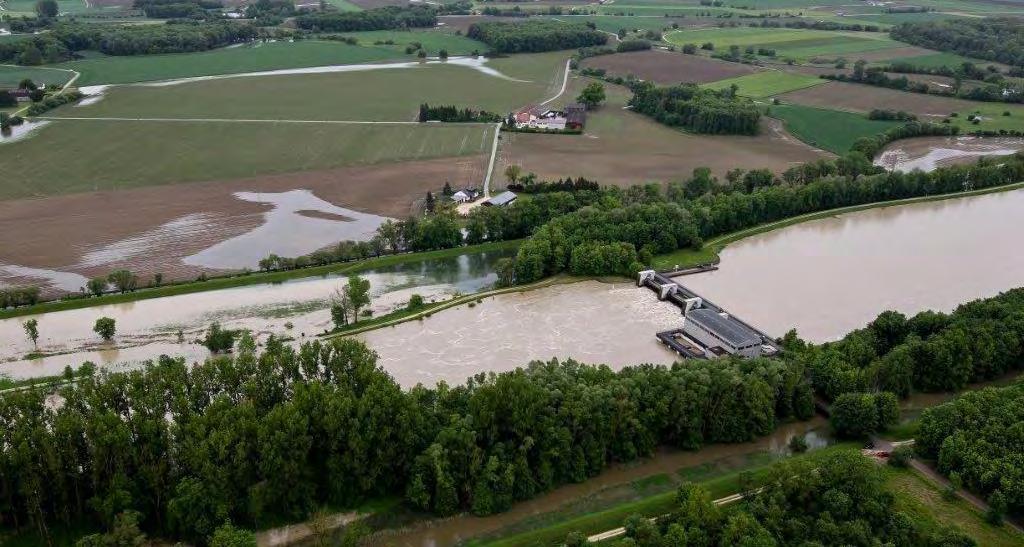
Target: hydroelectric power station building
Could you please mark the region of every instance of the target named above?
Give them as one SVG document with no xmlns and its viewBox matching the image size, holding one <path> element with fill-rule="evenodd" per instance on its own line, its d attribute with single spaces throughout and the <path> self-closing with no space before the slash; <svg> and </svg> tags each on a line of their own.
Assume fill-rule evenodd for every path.
<svg viewBox="0 0 1024 547">
<path fill-rule="evenodd" d="M 748 357 L 757 357 L 762 355 L 762 337 L 753 330 L 723 312 L 719 312 L 706 308 L 691 309 L 684 317 L 683 332 L 716 354 L 721 352 Z"/>
<path fill-rule="evenodd" d="M 770 336 L 748 324 L 711 302 L 676 282 L 666 275 L 650 270 L 638 273 L 637 284 L 651 289 L 657 293 L 659 300 L 671 302 L 682 310 L 683 324 L 681 328 L 656 333 L 657 339 L 681 356 L 702 359 L 733 355 L 751 358 L 778 353 L 781 349 Z M 717 269 L 711 265 L 668 273 L 668 275 L 686 275 Z"/>
</svg>

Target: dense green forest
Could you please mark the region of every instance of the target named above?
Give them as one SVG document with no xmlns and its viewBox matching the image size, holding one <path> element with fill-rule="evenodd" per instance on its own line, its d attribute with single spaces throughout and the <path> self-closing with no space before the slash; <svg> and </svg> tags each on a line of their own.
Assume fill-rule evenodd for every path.
<svg viewBox="0 0 1024 547">
<path fill-rule="evenodd" d="M 975 541 L 952 528 L 937 530 L 922 526 L 913 514 L 899 510 L 885 482 L 884 471 L 870 460 L 851 450 L 838 453 L 818 461 L 793 461 L 778 463 L 771 468 L 762 488 L 745 492 L 746 498 L 726 508 L 714 505 L 710 494 L 699 486 L 686 483 L 678 489 L 675 508 L 670 515 L 652 521 L 634 516 L 625 521 L 626 537 L 611 544 L 616 546 L 643 547 L 681 546 L 744 547 L 861 545 L 883 545 L 925 547 L 975 546 Z M 579 545 L 582 538 L 573 534 L 566 542 L 570 546 Z"/>
<path fill-rule="evenodd" d="M 479 22 L 472 24 L 467 32 L 467 36 L 485 43 L 498 53 L 512 53 L 535 52 L 580 48 L 605 44 L 608 39 L 607 35 L 583 23 L 567 23 L 551 20 L 529 19 L 524 21 L 508 22 Z"/>
<path fill-rule="evenodd" d="M 34 36 L 30 39 L 0 43 L 0 61 L 29 65 L 66 60 L 76 51 L 93 50 L 109 55 L 138 55 L 203 51 L 253 39 L 258 36 L 259 30 L 250 24 L 217 21 L 213 22 L 171 22 L 153 25 L 110 25 L 63 23 L 54 26 L 50 32 Z"/>
<path fill-rule="evenodd" d="M 936 392 L 960 391 L 970 383 L 994 379 L 1024 367 L 1024 289 L 1014 289 L 994 297 L 963 304 L 950 314 L 926 311 L 909 318 L 897 312 L 886 311 L 864 328 L 850 333 L 837 342 L 800 350 L 817 392 L 831 400 L 848 392 L 888 391 L 904 397 L 913 391 Z"/>
<path fill-rule="evenodd" d="M 695 84 L 684 84 L 667 87 L 658 87 L 649 81 L 632 85 L 634 95 L 628 103 L 635 111 L 651 117 L 665 125 L 682 127 L 698 133 L 752 135 L 757 133 L 761 110 L 749 99 L 736 96 L 734 88 L 720 91 L 704 89 Z"/>
<path fill-rule="evenodd" d="M 377 364 L 376 355 L 356 340 L 307 343 L 296 349 L 271 340 L 259 355 L 251 338 L 245 334 L 234 357 L 219 357 L 195 366 L 165 357 L 139 371 L 90 375 L 59 390 L 63 404 L 48 405 L 46 391 L 37 389 L 0 395 L 0 521 L 3 527 L 33 530 L 44 538 L 51 526 L 79 523 L 111 528 L 119 515 L 138 513 L 141 527 L 150 534 L 202 543 L 225 521 L 248 528 L 305 516 L 324 504 L 345 508 L 377 495 L 404 494 L 412 505 L 444 515 L 464 510 L 487 515 L 567 482 L 580 482 L 613 463 L 633 460 L 664 444 L 694 450 L 709 442 L 743 442 L 773 431 L 778 419 L 807 419 L 813 412 L 810 387 L 799 364 L 763 359 L 690 362 L 685 366 L 636 366 L 619 371 L 567 361 L 535 362 L 513 372 L 477 375 L 461 386 L 418 387 L 404 391 Z"/>
<path fill-rule="evenodd" d="M 1000 516 L 1006 512 L 1017 515 L 1024 513 L 1024 416 L 1024 382 L 1008 387 L 986 389 L 967 393 L 948 403 L 928 409 L 923 413 L 916 444 L 917 450 L 926 457 L 937 461 L 939 472 L 958 477 L 965 487 L 982 495 Z"/>
<path fill-rule="evenodd" d="M 301 15 L 295 18 L 297 28 L 314 31 L 345 32 L 397 29 L 402 28 L 427 28 L 435 26 L 437 19 L 437 10 L 431 7 L 423 6 L 389 6 L 363 11 L 337 12 L 318 12 Z"/>
<path fill-rule="evenodd" d="M 1004 63 L 1016 66 L 1024 66 L 1024 26 L 1018 18 L 977 18 L 957 17 L 945 19 L 921 22 L 903 23 L 892 28 L 889 33 L 893 39 L 931 49 L 956 53 L 960 55 Z"/>
</svg>

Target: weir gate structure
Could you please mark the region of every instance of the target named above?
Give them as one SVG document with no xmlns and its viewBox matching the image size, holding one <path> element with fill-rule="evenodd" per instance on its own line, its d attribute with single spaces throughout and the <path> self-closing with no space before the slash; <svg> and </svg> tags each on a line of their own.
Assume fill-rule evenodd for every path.
<svg viewBox="0 0 1024 547">
<path fill-rule="evenodd" d="M 714 270 L 715 266 L 707 265 L 663 274 L 652 270 L 638 272 L 637 286 L 651 288 L 658 296 L 659 300 L 670 302 L 680 308 L 683 316 L 683 327 L 655 334 L 658 340 L 681 356 L 690 358 L 705 359 L 728 355 L 751 357 L 775 355 L 782 350 L 772 337 L 729 313 L 715 304 L 673 280 L 669 275 L 678 276 L 693 274 Z"/>
</svg>

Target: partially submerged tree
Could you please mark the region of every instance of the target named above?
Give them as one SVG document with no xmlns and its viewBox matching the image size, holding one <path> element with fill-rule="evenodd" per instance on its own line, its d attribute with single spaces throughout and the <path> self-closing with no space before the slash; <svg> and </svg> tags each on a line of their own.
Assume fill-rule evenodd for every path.
<svg viewBox="0 0 1024 547">
<path fill-rule="evenodd" d="M 113 284 L 118 291 L 122 293 L 127 293 L 136 289 L 138 282 L 138 278 L 130 270 L 122 269 L 110 273 L 108 277 L 108 281 Z"/>
<path fill-rule="evenodd" d="M 218 322 L 214 322 L 210 326 L 205 335 L 203 342 L 205 347 L 214 353 L 219 353 L 229 351 L 233 348 L 235 338 L 238 332 L 233 330 L 223 329 Z"/>
<path fill-rule="evenodd" d="M 95 296 L 100 296 L 107 289 L 108 283 L 108 279 L 104 277 L 96 277 L 88 281 L 86 286 L 89 292 Z"/>
<path fill-rule="evenodd" d="M 32 342 L 34 346 L 37 346 L 37 341 L 39 336 L 38 325 L 38 319 L 29 319 L 23 323 L 23 327 L 25 331 L 27 336 Z"/>
<path fill-rule="evenodd" d="M 116 333 L 116 323 L 115 319 L 108 317 L 101 317 L 96 320 L 93 328 L 94 332 L 100 336 L 106 341 L 110 341 Z"/>
<path fill-rule="evenodd" d="M 348 282 L 344 289 L 345 296 L 349 300 L 352 312 L 353 322 L 357 322 L 359 313 L 361 309 L 370 304 L 370 281 L 365 279 L 357 275 L 349 276 Z"/>
</svg>

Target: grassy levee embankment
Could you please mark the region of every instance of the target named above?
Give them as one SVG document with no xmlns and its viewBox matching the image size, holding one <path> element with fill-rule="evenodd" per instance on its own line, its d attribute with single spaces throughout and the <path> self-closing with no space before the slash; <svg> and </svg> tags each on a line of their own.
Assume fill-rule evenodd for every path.
<svg viewBox="0 0 1024 547">
<path fill-rule="evenodd" d="M 557 275 L 540 280 L 535 283 L 524 285 L 514 285 L 455 297 L 444 301 L 426 305 L 420 308 L 409 310 L 403 309 L 375 318 L 361 321 L 323 335 L 327 339 L 343 336 L 352 335 L 384 327 L 392 326 L 409 321 L 429 317 L 434 313 L 465 304 L 472 305 L 485 298 L 511 293 L 521 292 L 561 284 L 593 279 L 589 277 L 576 277 L 564 275 Z"/>
<path fill-rule="evenodd" d="M 675 489 L 669 491 L 615 506 L 605 510 L 568 519 L 548 526 L 493 540 L 470 540 L 467 545 L 473 547 L 544 547 L 561 545 L 570 532 L 580 532 L 591 535 L 620 527 L 627 517 L 637 514 L 647 517 L 653 517 L 667 514 L 675 508 Z M 765 477 L 773 462 L 756 464 L 705 480 L 696 482 L 708 491 L 713 499 L 719 499 L 737 493 L 740 489 L 739 483 L 740 473 L 751 472 L 755 481 Z M 856 448 L 855 443 L 841 443 L 805 454 L 793 457 L 812 459 L 819 458 L 839 451 Z"/>
<path fill-rule="evenodd" d="M 870 203 L 831 209 L 810 213 L 756 226 L 719 236 L 707 241 L 701 249 L 681 249 L 672 253 L 655 256 L 652 266 L 659 270 L 689 267 L 712 262 L 716 263 L 720 261 L 719 253 L 729 244 L 748 237 L 805 222 L 838 215 L 873 209 L 982 195 L 1024 188 L 1024 181 L 1000 186 L 976 190 L 933 195 Z"/>
<path fill-rule="evenodd" d="M 522 240 L 511 240 L 432 251 L 391 255 L 344 263 L 338 263 L 293 270 L 249 273 L 210 278 L 205 281 L 193 281 L 142 289 L 122 294 L 106 294 L 102 296 L 45 302 L 32 306 L 0 310 L 0 319 L 131 302 L 148 299 L 232 288 L 258 284 L 275 283 L 304 278 L 336 275 L 353 274 L 376 268 L 426 260 L 443 259 L 484 252 L 517 248 Z"/>
</svg>

